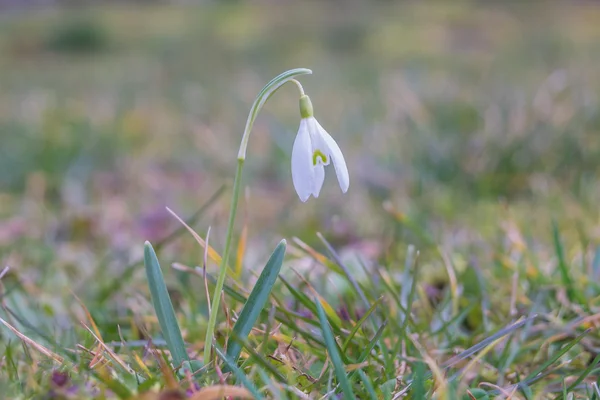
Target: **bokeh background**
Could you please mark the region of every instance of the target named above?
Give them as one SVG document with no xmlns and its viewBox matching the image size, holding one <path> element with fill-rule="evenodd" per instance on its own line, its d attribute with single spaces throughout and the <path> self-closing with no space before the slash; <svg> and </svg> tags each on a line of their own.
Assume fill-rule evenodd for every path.
<svg viewBox="0 0 600 400">
<path fill-rule="evenodd" d="M 599 243 L 598 213 L 600 157 L 600 6 L 595 1 L 531 2 L 453 1 L 441 2 L 270 2 L 207 2 L 202 4 L 113 2 L 102 6 L 72 2 L 24 2 L 3 0 L 0 9 L 0 264 L 11 267 L 20 285 L 31 285 L 39 303 L 57 306 L 57 297 L 70 298 L 71 289 L 91 304 L 141 256 L 143 240 L 159 241 L 181 225 L 165 209 L 166 205 L 184 218 L 194 213 L 223 185 L 231 186 L 239 141 L 253 98 L 267 81 L 287 68 L 310 67 L 315 73 L 300 79 L 314 103 L 316 117 L 340 144 L 350 169 L 351 183 L 348 195 L 342 195 L 330 170 L 320 198 L 301 204 L 291 183 L 290 154 L 299 121 L 297 92 L 293 86 L 282 88 L 259 116 L 251 138 L 239 222 L 248 226 L 247 260 L 264 260 L 279 238 L 297 236 L 309 243 L 319 243 L 314 231 L 320 231 L 343 252 L 347 248 L 374 260 L 383 255 L 390 241 L 418 246 L 426 262 L 428 244 L 460 250 L 458 258 L 495 257 L 490 248 L 505 240 L 520 241 L 515 226 L 528 237 L 530 247 L 551 243 L 550 221 L 557 221 L 567 242 Z M 229 203 L 227 190 L 193 227 L 203 236 L 211 225 L 211 244 L 222 250 Z M 197 265 L 203 253 L 190 235 L 184 235 L 161 250 L 162 260 Z M 141 267 L 120 281 L 126 287 L 147 291 Z M 541 264 L 552 256 L 543 250 L 537 255 Z M 108 291 L 116 299 L 125 293 Z"/>
</svg>

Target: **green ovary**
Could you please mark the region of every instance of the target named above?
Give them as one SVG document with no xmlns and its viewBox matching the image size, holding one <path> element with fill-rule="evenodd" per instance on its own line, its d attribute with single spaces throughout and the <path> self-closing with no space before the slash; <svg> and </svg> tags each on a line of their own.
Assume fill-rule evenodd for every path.
<svg viewBox="0 0 600 400">
<path fill-rule="evenodd" d="M 319 158 L 320 158 L 323 164 L 327 164 L 327 157 L 324 153 L 319 150 L 315 150 L 313 153 L 313 159 L 312 157 L 313 165 L 314 166 L 316 166 Z"/>
</svg>

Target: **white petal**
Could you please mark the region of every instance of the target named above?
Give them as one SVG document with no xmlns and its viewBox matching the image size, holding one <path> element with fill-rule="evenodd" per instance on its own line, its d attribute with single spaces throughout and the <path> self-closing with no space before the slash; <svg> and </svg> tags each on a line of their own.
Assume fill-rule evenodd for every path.
<svg viewBox="0 0 600 400">
<path fill-rule="evenodd" d="M 325 174 L 325 169 L 323 165 L 319 164 L 313 167 L 314 171 L 314 177 L 313 188 L 312 193 L 315 198 L 318 198 L 320 192 L 324 182 Z"/>
<path fill-rule="evenodd" d="M 322 163 L 322 165 L 329 165 L 330 161 L 328 146 L 321 133 L 323 129 L 314 117 L 307 119 L 307 124 L 310 135 L 311 140 L 312 152 L 313 156 L 316 151 L 322 152 L 321 153 L 328 158 L 324 161 L 320 158 L 316 159 L 318 163 Z"/>
<path fill-rule="evenodd" d="M 339 147 L 333 138 L 323 129 L 319 123 L 315 120 L 316 125 L 319 129 L 319 132 L 323 140 L 326 144 L 328 148 L 328 153 L 333 162 L 339 184 L 341 189 L 343 193 L 346 193 L 349 187 L 349 176 L 347 167 L 342 153 Z"/>
<path fill-rule="evenodd" d="M 312 165 L 312 151 L 310 137 L 306 119 L 301 119 L 300 126 L 293 145 L 291 162 L 292 178 L 295 189 L 301 201 L 306 202 L 312 193 L 315 179 L 314 173 L 314 169 Z"/>
</svg>

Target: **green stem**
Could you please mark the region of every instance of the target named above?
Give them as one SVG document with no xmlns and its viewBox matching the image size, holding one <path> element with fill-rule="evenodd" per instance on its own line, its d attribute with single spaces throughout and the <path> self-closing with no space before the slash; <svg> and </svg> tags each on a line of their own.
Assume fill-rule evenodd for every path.
<svg viewBox="0 0 600 400">
<path fill-rule="evenodd" d="M 204 360 L 205 366 L 209 362 L 211 353 L 213 336 L 220 303 L 221 295 L 223 288 L 227 270 L 227 265 L 230 252 L 234 226 L 241 185 L 241 182 L 244 159 L 238 159 L 233 189 L 230 212 L 227 230 L 225 247 L 221 263 L 218 277 L 212 301 L 208 327 L 206 333 L 204 355 Z"/>
<path fill-rule="evenodd" d="M 262 107 L 270 97 L 273 94 L 282 86 L 286 83 L 293 81 L 303 96 L 304 92 L 301 84 L 293 78 L 300 75 L 307 74 L 312 74 L 311 70 L 303 68 L 297 68 L 285 72 L 272 79 L 259 93 L 252 106 L 248 117 L 242 138 L 238 154 L 238 162 L 235 177 L 229 218 L 224 252 L 223 254 L 218 277 L 213 297 L 208 325 L 206 333 L 204 355 L 204 361 L 205 365 L 209 363 L 210 359 L 215 328 L 220 302 L 221 294 L 226 276 L 228 260 L 230 253 L 236 214 L 241 185 L 242 172 L 246 154 L 246 149 L 251 131 L 255 120 Z"/>
</svg>

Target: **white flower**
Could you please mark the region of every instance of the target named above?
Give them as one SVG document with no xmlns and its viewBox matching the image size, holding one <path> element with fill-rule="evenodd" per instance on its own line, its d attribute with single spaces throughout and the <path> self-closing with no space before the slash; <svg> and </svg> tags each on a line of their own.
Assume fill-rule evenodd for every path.
<svg viewBox="0 0 600 400">
<path fill-rule="evenodd" d="M 307 96 L 302 96 L 300 104 L 302 118 L 298 132 L 293 146 L 291 163 L 293 184 L 301 201 L 306 202 L 311 194 L 317 198 L 323 185 L 325 173 L 324 168 L 332 162 L 334 167 L 341 190 L 345 194 L 349 187 L 349 179 L 348 170 L 342 153 L 339 147 L 332 137 L 327 133 L 312 115 L 312 106 Z"/>
</svg>

